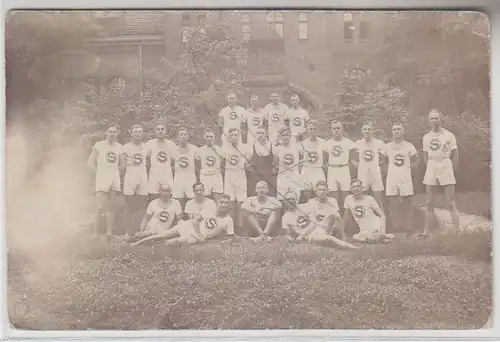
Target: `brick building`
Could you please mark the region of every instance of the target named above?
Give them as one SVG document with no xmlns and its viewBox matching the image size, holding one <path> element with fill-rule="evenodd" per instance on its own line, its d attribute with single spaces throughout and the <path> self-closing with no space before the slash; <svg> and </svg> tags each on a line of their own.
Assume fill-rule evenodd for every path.
<svg viewBox="0 0 500 342">
<path fill-rule="evenodd" d="M 248 48 L 248 75 L 245 85 L 249 92 L 257 92 L 265 102 L 270 91 L 279 90 L 285 98 L 292 90 L 300 95 L 304 106 L 314 110 L 327 110 L 335 105 L 333 94 L 341 89 L 339 81 L 347 70 L 351 70 L 351 75 L 358 78 L 360 86 L 367 83 L 376 71 L 369 53 L 375 49 L 383 38 L 383 20 L 385 14 L 378 12 L 308 11 L 238 11 L 232 12 L 210 11 L 203 12 L 185 11 L 109 11 L 96 13 L 106 32 L 106 36 L 88 39 L 86 43 L 87 50 L 100 57 L 101 62 L 91 81 L 103 85 L 110 82 L 126 83 L 128 79 L 141 76 L 141 70 L 148 66 L 155 66 L 163 56 L 173 61 L 180 56 L 184 45 L 183 29 L 197 25 L 202 27 L 218 20 L 231 23 L 234 28 L 234 37 L 244 42 Z"/>
</svg>

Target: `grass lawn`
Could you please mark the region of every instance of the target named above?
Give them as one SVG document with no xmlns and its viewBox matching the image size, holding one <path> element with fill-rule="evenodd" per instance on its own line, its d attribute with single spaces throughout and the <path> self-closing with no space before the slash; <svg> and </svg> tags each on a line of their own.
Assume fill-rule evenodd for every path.
<svg viewBox="0 0 500 342">
<path fill-rule="evenodd" d="M 347 329 L 478 329 L 487 321 L 492 303 L 491 262 L 487 245 L 491 235 L 488 231 L 461 236 L 435 237 L 427 241 L 402 240 L 392 245 L 368 246 L 361 250 L 345 252 L 304 243 L 293 244 L 279 238 L 269 243 L 257 244 L 245 239 L 230 245 L 213 242 L 206 245 L 176 247 L 148 246 L 134 248 L 124 245 L 111 245 L 80 236 L 69 246 L 56 248 L 43 258 L 33 254 L 29 260 L 13 253 L 9 261 L 9 314 L 12 323 L 19 328 L 32 329 L 259 329 L 270 328 Z"/>
</svg>

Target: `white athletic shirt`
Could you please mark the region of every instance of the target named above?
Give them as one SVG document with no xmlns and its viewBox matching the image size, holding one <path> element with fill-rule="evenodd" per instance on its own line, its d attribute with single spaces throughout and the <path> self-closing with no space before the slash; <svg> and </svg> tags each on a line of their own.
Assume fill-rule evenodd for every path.
<svg viewBox="0 0 500 342">
<path fill-rule="evenodd" d="M 282 225 L 283 229 L 287 230 L 291 229 L 295 231 L 298 235 L 305 231 L 312 223 L 312 222 L 308 214 L 308 210 L 306 202 L 303 204 L 299 204 L 294 211 L 288 211 L 283 215 L 282 220 Z"/>
<path fill-rule="evenodd" d="M 219 117 L 222 117 L 224 121 L 223 126 L 224 124 L 224 133 L 228 133 L 229 129 L 234 128 L 241 130 L 241 123 L 246 120 L 246 110 L 242 107 L 237 105 L 232 108 L 228 106 L 223 108 L 219 113 Z"/>
<path fill-rule="evenodd" d="M 250 108 L 248 108 L 245 114 L 246 116 L 246 120 L 248 127 L 248 134 L 254 136 L 255 136 L 257 128 L 263 125 L 264 121 L 266 118 L 266 114 L 264 110 L 260 108 L 255 111 L 254 111 Z"/>
<path fill-rule="evenodd" d="M 457 143 L 455 135 L 449 131 L 443 128 L 442 127 L 440 132 L 434 132 L 432 131 L 423 136 L 423 151 L 428 153 L 429 160 L 439 160 L 446 159 L 450 158 L 452 150 L 457 149 Z"/>
<path fill-rule="evenodd" d="M 355 144 L 355 149 L 357 149 L 359 153 L 359 167 L 374 168 L 380 166 L 379 161 L 380 160 L 379 155 L 385 144 L 382 140 L 376 139 L 374 138 L 368 143 L 364 138 L 359 140 Z"/>
<path fill-rule="evenodd" d="M 334 214 L 339 214 L 339 207 L 337 202 L 335 198 L 328 197 L 327 202 L 323 203 L 316 198 L 314 198 L 308 201 L 305 207 L 308 211 L 309 217 L 316 223 L 321 226 L 325 224 L 324 220 L 328 216 Z"/>
<path fill-rule="evenodd" d="M 298 167 L 301 161 L 301 145 L 294 143 L 290 142 L 288 146 L 282 145 L 277 146 L 273 148 L 274 154 L 278 156 L 279 167 L 278 168 L 278 175 L 282 175 L 290 172 L 295 173 L 299 173 Z"/>
<path fill-rule="evenodd" d="M 344 202 L 344 208 L 350 210 L 354 219 L 359 226 L 361 232 L 378 230 L 380 228 L 379 223 L 378 217 L 373 210 L 377 209 L 381 210 L 373 196 L 367 195 L 363 195 L 362 200 L 355 200 L 354 195 L 348 195 Z"/>
<path fill-rule="evenodd" d="M 328 146 L 327 142 L 323 139 L 318 137 L 314 142 L 309 138 L 308 138 L 301 142 L 303 153 L 303 163 L 304 167 L 317 168 L 322 168 L 324 164 L 323 152 L 328 150 Z"/>
<path fill-rule="evenodd" d="M 333 166 L 338 165 L 349 165 L 349 160 L 350 152 L 356 147 L 353 141 L 345 137 L 344 137 L 339 141 L 332 138 L 327 141 L 329 154 L 329 160 L 328 164 Z"/>
<path fill-rule="evenodd" d="M 215 202 L 211 199 L 205 197 L 203 202 L 201 203 L 197 202 L 196 199 L 192 199 L 187 202 L 185 208 L 185 213 L 187 214 L 191 214 L 196 215 L 200 214 L 205 217 L 211 216 L 215 215 L 217 210 L 217 206 Z"/>
<path fill-rule="evenodd" d="M 204 145 L 198 149 L 197 157 L 201 163 L 201 167 L 200 174 L 205 175 L 212 175 L 220 173 L 221 168 L 221 164 L 223 153 L 222 148 L 216 145 L 210 146 Z"/>
<path fill-rule="evenodd" d="M 239 143 L 236 147 L 231 144 L 227 144 L 223 149 L 223 156 L 225 160 L 225 166 L 226 170 L 235 173 L 245 174 L 245 162 L 251 158 L 252 153 L 249 148 L 246 144 Z"/>
<path fill-rule="evenodd" d="M 282 205 L 278 199 L 274 197 L 268 196 L 266 201 L 264 203 L 260 203 L 257 196 L 253 196 L 246 199 L 242 206 L 254 208 L 257 212 L 256 214 L 258 221 L 267 221 L 270 215 L 273 211 L 281 209 Z"/>
<path fill-rule="evenodd" d="M 93 149 L 98 153 L 97 160 L 97 170 L 108 169 L 114 169 L 118 170 L 119 157 L 122 152 L 123 146 L 117 142 L 111 145 L 107 140 L 103 140 L 98 142 L 94 144 Z"/>
<path fill-rule="evenodd" d="M 149 222 L 148 221 L 148 225 L 154 227 L 160 225 L 165 229 L 169 229 L 172 225 L 172 223 L 176 215 L 181 215 L 182 211 L 180 203 L 176 199 L 171 199 L 166 207 L 159 198 L 150 202 L 147 208 L 146 213 L 149 215 L 153 215 Z"/>
<path fill-rule="evenodd" d="M 401 141 L 403 142 L 399 144 L 392 142 L 386 144 L 381 152 L 388 158 L 388 172 L 387 177 L 389 178 L 397 176 L 398 177 L 402 177 L 402 176 L 411 178 L 411 157 L 416 155 L 417 153 L 416 149 L 413 144 L 406 141 Z"/>
<path fill-rule="evenodd" d="M 297 136 L 295 135 L 301 134 L 306 131 L 305 122 L 310 119 L 310 115 L 305 109 L 301 108 L 295 108 L 291 107 L 286 113 L 286 117 L 289 121 L 290 128 L 291 130 L 292 136 Z"/>
<path fill-rule="evenodd" d="M 286 104 L 280 103 L 276 105 L 269 103 L 264 108 L 269 125 L 269 131 L 277 131 L 285 125 L 286 112 L 290 109 Z"/>
<path fill-rule="evenodd" d="M 126 161 L 127 170 L 134 169 L 146 169 L 146 159 L 149 155 L 149 151 L 145 144 L 141 142 L 141 143 L 137 145 L 132 142 L 129 142 L 123 146 L 122 153 L 125 155 Z"/>
<path fill-rule="evenodd" d="M 161 140 L 155 138 L 150 140 L 145 144 L 147 149 L 149 149 L 151 165 L 151 172 L 172 172 L 171 164 L 172 156 L 176 148 L 176 144 L 171 141 L 167 139 Z"/>
<path fill-rule="evenodd" d="M 207 236 L 209 232 L 214 230 L 219 227 L 223 227 L 223 229 L 227 234 L 234 235 L 234 223 L 231 217 L 228 215 L 224 217 L 217 217 L 213 215 L 202 220 L 199 225 L 201 235 Z"/>
<path fill-rule="evenodd" d="M 194 145 L 188 143 L 185 149 L 181 150 L 179 146 L 175 149 L 172 157 L 175 161 L 175 171 L 177 180 L 179 172 L 180 174 L 195 173 L 195 167 L 194 163 L 198 153 L 198 148 Z"/>
</svg>

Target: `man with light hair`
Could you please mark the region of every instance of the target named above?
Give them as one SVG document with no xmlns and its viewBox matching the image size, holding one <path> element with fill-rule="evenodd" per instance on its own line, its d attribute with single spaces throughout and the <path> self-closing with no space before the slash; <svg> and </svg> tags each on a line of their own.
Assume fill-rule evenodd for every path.
<svg viewBox="0 0 500 342">
<path fill-rule="evenodd" d="M 188 200 L 194 198 L 193 188 L 193 184 L 197 182 L 196 169 L 195 161 L 198 160 L 198 148 L 194 145 L 188 142 L 190 137 L 187 129 L 183 127 L 178 129 L 177 137 L 178 135 L 178 145 L 172 157 L 175 166 L 174 183 L 172 188 L 173 192 L 173 197 L 179 201 L 183 208 Z"/>
<path fill-rule="evenodd" d="M 258 95 L 251 95 L 250 100 L 250 106 L 247 110 L 246 115 L 246 120 L 248 128 L 247 137 L 247 145 L 252 146 L 255 141 L 257 140 L 256 135 L 257 129 L 261 127 L 265 127 L 266 119 L 266 114 L 263 109 L 258 107 Z"/>
<path fill-rule="evenodd" d="M 292 139 L 296 141 L 303 141 L 303 136 L 306 130 L 306 122 L 311 118 L 308 112 L 304 109 L 300 107 L 300 97 L 296 94 L 292 94 L 291 99 L 291 106 L 286 113 L 286 119 L 291 130 Z"/>
<path fill-rule="evenodd" d="M 160 197 L 150 202 L 148 206 L 144 217 L 142 221 L 139 233 L 134 236 L 130 241 L 134 240 L 136 241 L 146 237 L 158 234 L 163 234 L 178 222 L 180 222 L 182 218 L 182 211 L 180 203 L 176 200 L 172 198 L 172 192 L 170 184 L 164 184 L 160 183 L 158 186 Z"/>
<path fill-rule="evenodd" d="M 259 181 L 256 186 L 256 196 L 250 197 L 246 199 L 241 208 L 244 213 L 244 219 L 246 230 L 251 237 L 255 240 L 271 240 L 278 221 L 278 215 L 282 207 L 282 205 L 277 198 L 268 196 L 268 184 L 264 181 Z"/>
<path fill-rule="evenodd" d="M 352 217 L 359 227 L 360 231 L 352 237 L 353 241 L 369 243 L 387 243 L 393 241 L 395 236 L 392 234 L 388 234 L 385 232 L 386 226 L 386 219 L 385 215 L 374 198 L 371 196 L 363 193 L 363 185 L 362 181 L 358 179 L 351 180 L 351 195 L 347 196 L 344 203 L 344 223 L 348 222 L 348 220 Z"/>
<path fill-rule="evenodd" d="M 450 213 L 452 225 L 458 230 L 459 228 L 459 220 L 458 211 L 455 200 L 455 183 L 456 185 L 455 173 L 459 159 L 457 142 L 454 134 L 441 126 L 442 114 L 438 111 L 434 109 L 429 114 L 429 120 L 432 130 L 423 137 L 424 162 L 426 165 L 426 170 L 423 182 L 426 186 L 426 197 L 427 201 L 426 210 L 426 221 L 424 231 L 421 236 L 425 237 L 429 236 L 430 225 L 434 214 L 435 199 L 439 189 L 443 187 L 446 206 Z"/>
<path fill-rule="evenodd" d="M 395 122 L 392 127 L 393 140 L 382 149 L 385 161 L 388 165 L 388 170 L 386 182 L 386 193 L 389 203 L 389 212 L 394 226 L 403 227 L 407 235 L 410 235 L 412 224 L 412 199 L 414 192 L 412 178 L 412 170 L 419 165 L 419 158 L 414 145 L 407 141 L 403 140 L 404 128 L 400 122 Z"/>
<path fill-rule="evenodd" d="M 205 216 L 201 215 L 197 215 L 192 219 L 185 221 L 181 221 L 175 226 L 162 233 L 149 236 L 132 244 L 132 246 L 140 245 L 148 242 L 166 240 L 166 245 L 177 244 L 196 244 L 211 240 L 220 239 L 227 237 L 234 237 L 234 222 L 229 214 L 230 202 L 230 198 L 226 195 L 222 195 L 218 204 L 217 211 L 214 215 Z"/>
<path fill-rule="evenodd" d="M 116 126 L 109 126 L 105 133 L 106 139 L 98 142 L 94 145 L 87 164 L 89 168 L 96 172 L 95 179 L 95 187 L 97 204 L 94 231 L 97 235 L 101 218 L 105 217 L 107 238 L 110 239 L 112 235 L 112 231 L 114 223 L 114 211 L 117 193 L 121 191 L 120 173 L 120 169 L 123 169 L 124 160 L 122 156 L 122 145 L 117 142 L 117 137 L 118 131 Z"/>
<path fill-rule="evenodd" d="M 350 190 L 350 184 L 351 178 L 349 161 L 354 149 L 354 142 L 343 135 L 343 131 L 342 122 L 339 120 L 332 120 L 330 123 L 330 129 L 333 137 L 327 141 L 328 149 L 328 167 L 327 174 L 328 186 L 330 193 L 329 195 L 337 199 L 339 206 L 343 206 L 343 202 L 348 195 Z"/>
<path fill-rule="evenodd" d="M 132 141 L 124 145 L 122 152 L 126 161 L 125 165 L 124 190 L 128 223 L 125 236 L 126 239 L 135 235 L 141 218 L 146 208 L 147 203 L 146 199 L 148 194 L 148 177 L 147 173 L 146 160 L 150 155 L 150 151 L 142 141 L 143 137 L 143 129 L 141 125 L 134 125 L 131 129 Z"/>
<path fill-rule="evenodd" d="M 146 142 L 145 146 L 149 151 L 150 167 L 148 185 L 148 190 L 150 198 L 150 201 L 159 197 L 159 183 L 173 185 L 172 155 L 176 148 L 175 143 L 166 138 L 166 126 L 162 123 L 155 124 L 155 131 L 156 137 Z"/>
<path fill-rule="evenodd" d="M 207 128 L 204 133 L 205 145 L 198 149 L 197 159 L 199 160 L 200 168 L 200 172 L 199 181 L 204 185 L 205 196 L 212 196 L 213 201 L 217 202 L 224 191 L 221 170 L 223 157 L 222 159 L 223 152 L 220 146 L 215 145 L 215 133 L 211 128 Z"/>
<path fill-rule="evenodd" d="M 291 191 L 284 194 L 286 211 L 282 219 L 282 225 L 286 233 L 289 240 L 306 241 L 310 243 L 314 243 L 328 245 L 332 245 L 336 247 L 348 249 L 356 249 L 359 248 L 346 241 L 343 241 L 329 234 L 325 228 L 317 223 L 317 220 L 311 217 L 311 213 L 308 207 L 308 204 L 298 204 L 298 199 L 295 192 Z M 338 212 L 332 214 L 332 216 L 340 216 Z"/>
<path fill-rule="evenodd" d="M 301 157 L 301 149 L 299 144 L 291 140 L 291 131 L 289 127 L 282 127 L 279 133 L 282 144 L 276 147 L 275 148 L 275 165 L 278 165 L 277 186 L 277 198 L 280 200 L 284 200 L 284 194 L 290 191 L 294 191 L 298 199 L 299 199 L 304 188 L 304 183 L 301 174 L 302 168 Z"/>
<path fill-rule="evenodd" d="M 383 183 L 381 167 L 380 168 L 382 151 L 384 147 L 385 143 L 381 140 L 373 137 L 373 125 L 370 121 L 366 121 L 362 127 L 362 138 L 356 142 L 354 148 L 355 152 L 351 161 L 356 168 L 357 166 L 357 178 L 362 181 L 363 187 L 363 191 L 367 192 L 371 190 L 375 199 L 382 210 L 383 210 L 384 185 Z"/>
<path fill-rule="evenodd" d="M 303 157 L 302 177 L 304 182 L 304 187 L 306 191 L 306 195 L 308 200 L 313 197 L 315 187 L 318 181 L 324 181 L 326 180 L 324 168 L 328 157 L 328 145 L 326 141 L 318 136 L 318 127 L 319 125 L 317 121 L 312 119 L 308 121 L 306 126 L 309 137 L 304 140 L 300 143 Z"/>
<path fill-rule="evenodd" d="M 230 92 L 227 97 L 228 102 L 228 106 L 221 109 L 218 116 L 218 125 L 221 130 L 221 142 L 222 146 L 229 144 L 229 130 L 235 128 L 241 131 L 243 124 L 246 120 L 246 110 L 242 107 L 236 104 L 237 100 L 237 96 L 235 92 Z M 239 138 L 241 143 L 241 133 Z"/>
<path fill-rule="evenodd" d="M 285 124 L 286 113 L 290 108 L 285 104 L 280 101 L 280 97 L 278 92 L 274 92 L 270 94 L 271 103 L 267 104 L 264 108 L 268 124 L 268 135 L 269 139 L 273 145 L 279 145 L 279 131 Z"/>
</svg>

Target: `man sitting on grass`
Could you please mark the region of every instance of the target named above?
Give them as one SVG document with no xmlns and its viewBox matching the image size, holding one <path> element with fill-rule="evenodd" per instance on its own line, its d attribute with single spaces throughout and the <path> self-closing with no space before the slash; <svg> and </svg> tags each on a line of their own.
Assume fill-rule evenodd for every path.
<svg viewBox="0 0 500 342">
<path fill-rule="evenodd" d="M 180 221 L 182 217 L 182 212 L 180 202 L 172 198 L 172 193 L 171 186 L 166 184 L 159 184 L 159 193 L 160 197 L 150 202 L 148 206 L 144 217 L 141 224 L 140 231 L 135 236 L 131 237 L 130 241 L 136 241 L 149 236 L 163 233 L 172 227 L 175 223 Z"/>
<path fill-rule="evenodd" d="M 351 180 L 351 190 L 352 194 L 347 196 L 344 203 L 344 222 L 347 222 L 348 215 L 351 215 L 360 228 L 360 232 L 351 238 L 355 241 L 369 243 L 386 243 L 392 241 L 394 238 L 394 234 L 385 234 L 386 218 L 373 196 L 362 193 L 363 187 L 362 181 L 358 179 Z"/>
<path fill-rule="evenodd" d="M 313 220 L 317 226 L 320 226 L 327 231 L 330 235 L 334 230 L 337 231 L 341 240 L 346 240 L 346 236 L 344 230 L 344 226 L 340 214 L 340 210 L 336 199 L 328 196 L 328 182 L 320 180 L 315 184 L 315 191 L 316 197 L 311 199 L 307 203 L 307 208 L 309 215 Z"/>
<path fill-rule="evenodd" d="M 303 204 L 297 205 L 297 196 L 295 192 L 290 191 L 285 194 L 285 205 L 287 210 L 282 219 L 282 224 L 289 240 L 294 240 L 294 236 L 297 241 L 305 240 L 310 243 L 315 243 L 322 244 L 349 249 L 355 249 L 359 248 L 345 241 L 343 241 L 331 235 L 322 227 L 315 222 L 318 220 L 311 220 L 309 213 L 308 204 Z M 333 217 L 340 217 L 338 210 L 335 212 L 329 214 Z"/>
<path fill-rule="evenodd" d="M 244 214 L 245 230 L 250 235 L 252 240 L 257 241 L 267 240 L 269 241 L 273 239 L 271 236 L 272 232 L 276 227 L 278 220 L 278 214 L 283 205 L 281 203 L 277 198 L 268 196 L 268 184 L 264 181 L 259 181 L 256 185 L 256 192 L 257 196 L 250 197 L 246 199 L 241 208 Z"/>
<path fill-rule="evenodd" d="M 197 215 L 192 219 L 186 221 L 182 221 L 176 226 L 162 233 L 149 236 L 132 244 L 133 247 L 151 241 L 167 240 L 165 244 L 194 244 L 227 236 L 234 236 L 234 224 L 232 219 L 229 214 L 230 197 L 226 195 L 222 195 L 219 202 L 216 214 L 213 216 L 204 217 L 201 215 Z"/>
</svg>

